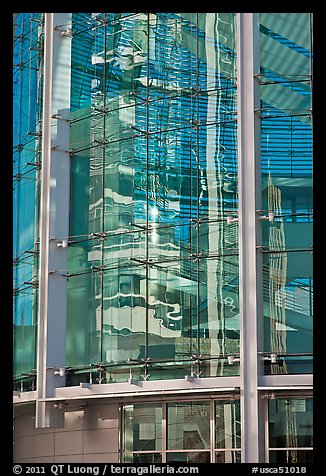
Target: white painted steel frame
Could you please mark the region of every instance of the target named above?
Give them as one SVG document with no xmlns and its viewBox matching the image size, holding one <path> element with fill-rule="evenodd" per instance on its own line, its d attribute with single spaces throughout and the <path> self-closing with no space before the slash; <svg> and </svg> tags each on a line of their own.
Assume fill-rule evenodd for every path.
<svg viewBox="0 0 326 476">
<path fill-rule="evenodd" d="M 256 211 L 261 209 L 261 184 L 259 118 L 255 112 L 259 107 L 259 86 L 254 76 L 259 73 L 259 22 L 257 13 L 237 13 L 237 68 L 238 120 L 238 176 L 239 198 L 239 293 L 240 315 L 240 379 L 241 383 L 240 394 L 241 422 L 241 462 L 246 463 L 256 463 L 263 459 L 261 452 L 263 445 L 263 433 L 259 416 L 262 411 L 257 388 L 258 384 L 258 375 L 263 373 L 262 368 L 262 363 L 258 358 L 258 351 L 261 351 L 263 323 L 262 315 L 262 255 L 258 248 L 261 243 L 261 224 L 258 220 Z"/>
<path fill-rule="evenodd" d="M 38 313 L 37 380 L 36 421 L 36 427 L 49 427 L 63 424 L 63 415 L 44 402 L 44 399 L 54 394 L 54 388 L 65 385 L 65 376 L 55 373 L 56 368 L 65 367 L 66 343 L 66 311 L 67 279 L 55 271 L 67 269 L 67 249 L 57 246 L 59 240 L 68 237 L 69 233 L 70 171 L 70 157 L 67 148 L 69 141 L 69 115 L 70 100 L 71 50 L 71 39 L 61 34 L 71 23 L 71 13 L 45 13 L 44 46 L 44 75 L 43 98 L 41 191 L 40 218 L 39 304 Z"/>
</svg>

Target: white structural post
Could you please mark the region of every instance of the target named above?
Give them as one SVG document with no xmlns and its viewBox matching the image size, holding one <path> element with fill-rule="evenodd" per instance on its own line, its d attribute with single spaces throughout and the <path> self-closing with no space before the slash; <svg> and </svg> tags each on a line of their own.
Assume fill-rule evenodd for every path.
<svg viewBox="0 0 326 476">
<path fill-rule="evenodd" d="M 259 72 L 259 30 L 258 13 L 237 13 L 237 76 L 238 98 L 238 130 L 239 192 L 239 267 L 240 335 L 240 377 L 241 433 L 242 455 L 241 459 L 243 463 L 252 463 L 259 462 L 262 457 L 262 427 L 259 415 L 261 411 L 258 389 L 258 378 L 262 371 L 262 365 L 257 354 L 261 350 L 263 325 L 262 308 L 262 255 L 260 247 L 261 243 L 261 224 L 256 211 L 261 209 L 260 141 L 259 128 L 259 117 L 256 112 L 259 107 L 259 85 L 255 77 Z"/>
<path fill-rule="evenodd" d="M 37 379 L 36 427 L 62 426 L 62 413 L 41 400 L 54 395 L 54 389 L 65 385 L 66 326 L 67 279 L 65 273 L 67 266 L 67 241 L 69 233 L 70 169 L 69 142 L 70 75 L 71 71 L 71 13 L 45 13 L 44 50 L 42 149 L 40 224 L 39 297 L 38 318 Z"/>
</svg>

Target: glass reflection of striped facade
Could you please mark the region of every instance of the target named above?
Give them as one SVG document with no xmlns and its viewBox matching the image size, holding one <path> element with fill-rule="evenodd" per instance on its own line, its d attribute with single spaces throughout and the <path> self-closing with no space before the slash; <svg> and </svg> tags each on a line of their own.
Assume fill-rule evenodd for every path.
<svg viewBox="0 0 326 476">
<path fill-rule="evenodd" d="M 21 13 L 14 16 L 13 47 L 13 200 L 13 252 L 14 340 L 14 373 L 18 378 L 18 386 L 26 384 L 35 389 L 34 375 L 36 366 L 38 281 L 38 239 L 41 151 L 42 89 L 43 28 L 40 13 Z"/>
<path fill-rule="evenodd" d="M 260 17 L 260 53 L 261 73 L 259 78 L 261 101 L 261 153 L 263 206 L 265 213 L 271 212 L 275 215 L 274 222 L 263 222 L 263 284 L 265 331 L 265 350 L 279 355 L 278 361 L 266 369 L 267 373 L 312 373 L 313 282 L 312 257 L 312 230 L 313 214 L 312 191 L 312 110 L 311 100 L 312 52 L 311 19 L 308 13 L 294 13 L 289 16 L 285 13 L 273 14 L 262 13 Z"/>
<path fill-rule="evenodd" d="M 117 381 L 129 378 L 128 358 L 134 362 L 133 374 L 155 379 L 178 378 L 189 368 L 204 376 L 227 375 L 231 369 L 222 362 L 225 355 L 239 353 L 237 226 L 225 226 L 225 216 L 237 213 L 237 162 L 235 60 L 235 14 L 207 14 L 205 21 L 200 14 L 137 14 L 72 15 L 75 32 L 72 42 L 72 166 L 72 211 L 68 306 L 68 358 L 72 366 L 102 362 L 108 365 L 107 377 Z M 76 319 L 83 322 L 83 331 L 76 337 Z M 218 35 L 214 29 L 216 20 L 222 27 Z M 150 368 L 137 365 L 150 359 Z M 197 365 L 193 356 L 200 356 L 204 359 Z"/>
</svg>

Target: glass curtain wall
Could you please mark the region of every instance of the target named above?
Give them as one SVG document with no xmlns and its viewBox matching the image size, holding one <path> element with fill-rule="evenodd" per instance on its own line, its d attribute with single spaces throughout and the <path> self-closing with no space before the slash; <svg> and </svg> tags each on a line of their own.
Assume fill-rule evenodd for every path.
<svg viewBox="0 0 326 476">
<path fill-rule="evenodd" d="M 13 170 L 13 304 L 14 357 L 13 355 L 14 390 L 35 390 L 36 347 L 38 290 L 39 216 L 41 148 L 42 88 L 43 36 L 43 16 L 39 13 L 16 13 L 13 17 Z"/>
<path fill-rule="evenodd" d="M 237 222 L 227 224 L 226 216 L 237 217 L 237 167 L 235 14 L 229 13 L 73 13 L 71 108 L 72 190 L 68 282 L 67 361 L 69 368 L 68 385 L 81 380 L 107 382 L 126 381 L 130 376 L 145 379 L 183 378 L 187 373 L 199 376 L 233 375 L 239 372 L 238 364 L 228 365 L 227 355 L 239 355 L 238 252 Z"/>
<path fill-rule="evenodd" d="M 312 22 L 310 13 L 260 13 L 260 62 L 261 68 L 259 77 L 261 102 L 260 114 L 261 122 L 261 154 L 263 209 L 262 214 L 269 214 L 270 220 L 263 221 L 263 283 L 264 305 L 265 351 L 276 356 L 275 363 L 267 362 L 265 372 L 274 374 L 301 373 L 312 373 L 313 292 L 312 243 L 313 205 L 312 200 L 312 107 L 311 103 L 312 83 Z"/>
</svg>

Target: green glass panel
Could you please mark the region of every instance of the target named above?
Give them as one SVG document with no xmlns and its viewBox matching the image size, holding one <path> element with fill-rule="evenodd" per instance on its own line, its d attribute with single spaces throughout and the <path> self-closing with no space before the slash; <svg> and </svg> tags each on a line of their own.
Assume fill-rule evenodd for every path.
<svg viewBox="0 0 326 476">
<path fill-rule="evenodd" d="M 143 365 L 135 363 L 132 365 L 124 366 L 118 363 L 111 367 L 107 367 L 106 374 L 106 383 L 111 383 L 126 382 L 129 378 L 133 378 L 137 380 L 140 380 L 144 378 L 144 369 Z"/>
<path fill-rule="evenodd" d="M 37 291 L 30 288 L 23 292 L 22 291 L 17 299 L 14 327 L 14 343 L 13 348 L 14 356 L 14 374 L 15 378 L 31 372 L 36 368 L 36 358 L 35 354 L 36 350 L 36 344 L 37 326 L 36 322 L 37 310 Z"/>
<path fill-rule="evenodd" d="M 101 245 L 100 240 L 95 239 L 91 241 L 91 249 L 89 250 L 80 245 L 88 242 L 84 241 L 68 248 L 68 260 L 69 266 L 68 270 L 67 337 L 66 354 L 67 365 L 71 366 L 95 363 L 101 362 L 100 352 L 101 346 L 102 295 L 102 288 L 103 274 L 97 270 L 101 260 L 99 255 L 101 252 Z"/>
<path fill-rule="evenodd" d="M 123 408 L 123 420 L 124 424 L 123 443 L 123 451 L 142 451 L 161 450 L 162 446 L 162 405 L 150 404 L 144 405 L 140 404 L 138 405 L 125 405 Z"/>
<path fill-rule="evenodd" d="M 198 402 L 172 403 L 167 403 L 167 448 L 176 450 L 181 449 L 208 449 L 210 446 L 210 407 L 209 402 L 203 401 Z"/>
<path fill-rule="evenodd" d="M 151 361 L 149 369 L 148 380 L 163 380 L 184 379 L 186 375 L 192 375 L 194 370 L 194 366 L 191 359 L 189 358 L 185 360 L 174 359 L 169 361 L 168 352 L 169 349 L 163 346 L 158 347 L 165 353 L 161 357 L 164 362 L 157 362 Z M 176 348 L 176 354 L 178 357 L 178 347 L 184 348 L 181 340 L 181 343 L 177 342 L 175 346 Z"/>
<path fill-rule="evenodd" d="M 313 398 L 276 398 L 278 399 L 268 401 L 269 435 L 269 448 L 288 448 L 313 447 Z"/>
</svg>

